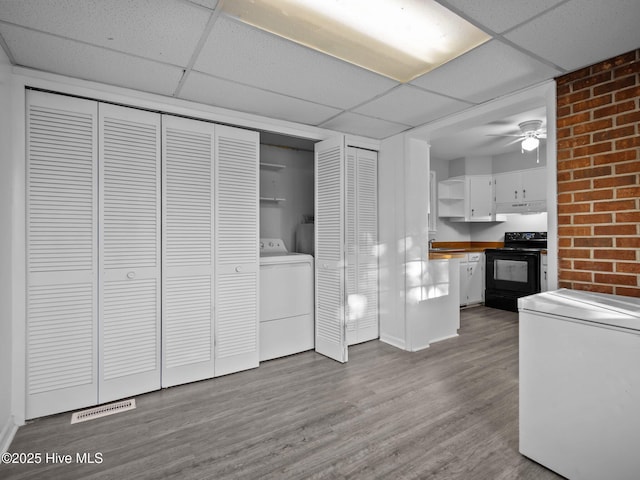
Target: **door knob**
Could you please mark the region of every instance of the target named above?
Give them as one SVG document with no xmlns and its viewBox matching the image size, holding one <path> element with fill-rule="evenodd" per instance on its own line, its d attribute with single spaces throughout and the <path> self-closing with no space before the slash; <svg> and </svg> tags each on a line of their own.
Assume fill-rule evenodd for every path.
<svg viewBox="0 0 640 480">
<path fill-rule="evenodd" d="M 136 273 L 133 271 L 126 273 L 126 277 L 129 279 L 134 279 L 136 277 Z"/>
</svg>

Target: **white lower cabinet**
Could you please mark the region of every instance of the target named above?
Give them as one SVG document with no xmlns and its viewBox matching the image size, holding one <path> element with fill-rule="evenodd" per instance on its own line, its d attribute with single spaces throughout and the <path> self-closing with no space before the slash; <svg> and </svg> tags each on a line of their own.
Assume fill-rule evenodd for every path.
<svg viewBox="0 0 640 480">
<path fill-rule="evenodd" d="M 460 305 L 463 306 L 481 303 L 484 301 L 484 276 L 485 266 L 484 253 L 478 252 L 466 254 L 460 262 Z"/>
<path fill-rule="evenodd" d="M 49 93 L 29 91 L 27 95 L 27 214 L 26 383 L 26 418 L 33 418 L 102 403 L 148 391 L 258 366 L 258 189 L 259 133 Z"/>
<path fill-rule="evenodd" d="M 544 292 L 548 290 L 548 255 L 545 253 L 541 254 L 540 279 L 541 291 Z"/>
</svg>

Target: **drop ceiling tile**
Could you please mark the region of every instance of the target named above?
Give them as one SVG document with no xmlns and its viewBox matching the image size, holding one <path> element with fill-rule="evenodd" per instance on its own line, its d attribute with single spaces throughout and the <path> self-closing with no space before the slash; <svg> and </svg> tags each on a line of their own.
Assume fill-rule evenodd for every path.
<svg viewBox="0 0 640 480">
<path fill-rule="evenodd" d="M 6 24 L 0 24 L 0 33 L 8 45 L 18 65 L 73 77 L 165 95 L 171 95 L 177 87 L 183 73 L 182 69 L 101 48 L 88 45 Z"/>
<path fill-rule="evenodd" d="M 272 118 L 312 125 L 316 125 L 340 112 L 340 110 L 325 106 L 289 97 L 228 81 L 215 78 L 196 72 L 191 72 L 185 82 L 179 96 L 181 98 L 220 107 L 261 115 Z"/>
<path fill-rule="evenodd" d="M 410 129 L 410 126 L 400 124 L 349 112 L 345 112 L 320 125 L 320 127 L 351 134 L 363 136 L 376 139 L 383 139 L 401 132 Z"/>
<path fill-rule="evenodd" d="M 512 0 L 508 1 L 500 0 L 485 0 L 481 1 L 475 0 L 447 0 L 446 2 L 455 9 L 461 11 L 466 16 L 497 33 L 502 33 L 510 29 L 560 3 L 565 0 Z"/>
<path fill-rule="evenodd" d="M 471 102 L 481 103 L 535 84 L 563 73 L 546 65 L 497 40 L 493 40 L 442 66 L 410 82 L 425 89 Z"/>
<path fill-rule="evenodd" d="M 640 44 L 640 29 L 637 24 L 640 17 L 640 2 L 636 0 L 620 0 L 603 2 L 594 0 L 571 0 L 566 3 L 505 35 L 507 39 L 569 71 L 578 69 L 637 48 Z"/>
<path fill-rule="evenodd" d="M 57 0 L 53 1 L 29 0 L 20 1 L 3 1 L 0 11 L 0 20 L 65 37 L 164 62 L 182 66 L 187 65 L 209 19 L 211 12 L 189 3 L 173 0 Z"/>
<path fill-rule="evenodd" d="M 244 83 L 290 96 L 338 108 L 348 109 L 388 90 L 399 83 L 277 36 L 243 24 L 221 14 L 218 19 L 201 52 L 194 66 L 195 70 L 230 80 Z"/>
<path fill-rule="evenodd" d="M 360 106 L 352 111 L 360 114 L 406 125 L 418 126 L 440 117 L 459 111 L 471 106 L 471 104 L 425 91 L 409 85 L 403 85 L 382 96 Z"/>
</svg>

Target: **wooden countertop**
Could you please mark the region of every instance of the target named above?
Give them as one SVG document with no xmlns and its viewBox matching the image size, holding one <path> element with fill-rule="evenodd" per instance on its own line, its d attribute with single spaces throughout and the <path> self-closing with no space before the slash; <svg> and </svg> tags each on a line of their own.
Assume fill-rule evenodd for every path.
<svg viewBox="0 0 640 480">
<path fill-rule="evenodd" d="M 429 251 L 429 260 L 440 260 L 445 259 L 462 258 L 465 256 L 465 252 L 460 251 L 460 252 L 455 251 L 453 252 L 447 252 Z"/>
<path fill-rule="evenodd" d="M 429 250 L 429 260 L 436 259 L 463 258 L 466 253 L 481 252 L 489 248 L 500 248 L 504 247 L 504 242 L 434 242 L 432 247 L 436 249 L 446 249 L 449 251 L 437 251 Z"/>
</svg>

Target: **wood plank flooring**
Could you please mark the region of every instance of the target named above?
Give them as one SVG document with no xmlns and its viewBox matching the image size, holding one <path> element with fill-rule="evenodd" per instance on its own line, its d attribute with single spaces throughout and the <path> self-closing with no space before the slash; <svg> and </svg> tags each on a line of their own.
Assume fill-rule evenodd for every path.
<svg viewBox="0 0 640 480">
<path fill-rule="evenodd" d="M 518 453 L 518 314 L 481 307 L 462 310 L 460 337 L 436 343 L 422 352 L 408 353 L 377 341 L 349 347 L 349 362 L 345 366 L 310 352 L 262 363 L 258 369 L 135 397 L 138 409 L 70 426 L 70 413 L 38 419 L 19 429 L 10 451 L 16 452 L 55 452 L 74 456 L 73 464 L 0 465 L 0 479 L 13 479 L 303 479 L 554 479 L 562 478 Z M 85 452 L 104 456 L 102 464 L 76 464 L 74 455 Z"/>
</svg>

